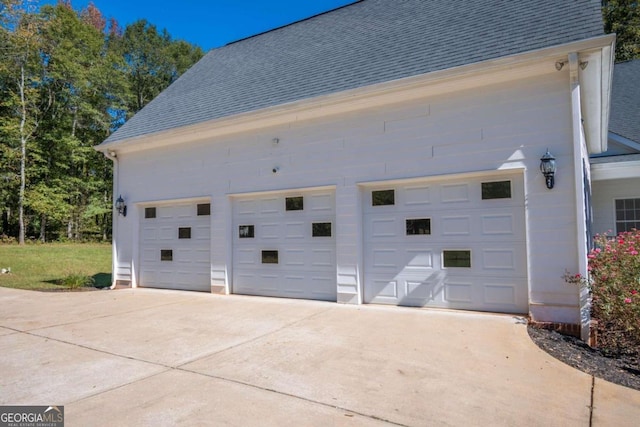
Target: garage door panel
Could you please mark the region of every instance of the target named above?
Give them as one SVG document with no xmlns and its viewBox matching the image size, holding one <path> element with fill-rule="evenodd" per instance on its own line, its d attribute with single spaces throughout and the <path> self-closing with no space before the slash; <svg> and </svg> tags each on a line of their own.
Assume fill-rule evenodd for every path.
<svg viewBox="0 0 640 427">
<path fill-rule="evenodd" d="M 318 299 L 330 301 L 335 301 L 335 295 L 336 281 L 335 276 L 331 275 L 316 275 L 311 278 L 311 282 L 312 284 L 310 289 L 313 299 Z"/>
<path fill-rule="evenodd" d="M 405 205 L 409 207 L 413 207 L 419 209 L 423 209 L 427 206 L 431 204 L 432 198 L 431 191 L 432 191 L 430 186 L 409 186 L 404 189 L 403 200 Z"/>
<path fill-rule="evenodd" d="M 390 217 L 376 218 L 372 218 L 369 224 L 371 241 L 381 239 L 394 238 L 400 235 L 399 225 L 398 227 L 399 221 L 397 217 L 389 216 Z"/>
<path fill-rule="evenodd" d="M 311 195 L 307 198 L 310 211 L 314 213 L 324 213 L 328 212 L 332 213 L 335 209 L 335 206 L 333 193 L 327 192 L 328 193 L 317 194 Z"/>
<path fill-rule="evenodd" d="M 335 196 L 333 191 L 315 190 L 288 191 L 278 194 L 245 196 L 234 198 L 232 204 L 234 233 L 233 264 L 233 292 L 260 295 L 285 297 L 335 300 L 337 292 L 336 278 L 335 231 Z M 267 250 L 278 251 L 277 263 L 263 264 L 262 252 Z M 253 225 L 255 232 L 252 238 L 239 238 L 239 226 Z M 287 211 L 287 198 L 302 198 L 302 204 L 297 200 L 292 200 Z M 278 284 L 273 283 L 270 274 L 278 275 Z M 315 223 L 330 223 L 332 227 L 320 226 L 314 226 Z"/>
<path fill-rule="evenodd" d="M 282 212 L 282 202 L 281 198 L 277 197 L 272 197 L 270 198 L 265 198 L 260 201 L 260 213 L 268 215 L 278 214 L 278 213 Z"/>
<path fill-rule="evenodd" d="M 440 203 L 453 203 L 470 202 L 470 194 L 469 184 L 463 183 L 457 184 L 446 184 L 441 186 L 441 190 Z"/>
<path fill-rule="evenodd" d="M 180 203 L 175 205 L 165 205 L 155 206 L 156 218 L 140 217 L 140 275 L 139 280 L 140 286 L 203 291 L 210 291 L 211 266 L 210 261 L 210 215 L 197 216 L 196 203 Z M 161 251 L 165 251 L 166 260 L 161 260 Z"/>
<path fill-rule="evenodd" d="M 336 261 L 335 256 L 335 252 L 334 248 L 310 248 L 311 256 L 311 265 L 314 270 L 321 268 L 329 269 L 333 271 L 335 268 Z"/>
<path fill-rule="evenodd" d="M 305 288 L 305 283 L 306 277 L 303 275 L 298 276 L 292 275 L 285 275 L 283 283 L 283 291 L 290 295 L 299 295 L 299 297 L 303 297 Z"/>
<path fill-rule="evenodd" d="M 446 237 L 456 236 L 460 236 L 469 237 L 471 234 L 471 220 L 469 216 L 453 215 L 444 215 L 440 217 L 440 224 L 441 236 Z"/>
<path fill-rule="evenodd" d="M 211 235 L 210 227 L 207 225 L 197 225 L 192 227 L 192 231 L 191 238 L 195 240 L 210 241 Z"/>
<path fill-rule="evenodd" d="M 366 189 L 363 223 L 365 256 L 364 289 L 365 302 L 376 302 L 403 305 L 415 305 L 514 312 L 526 312 L 528 306 L 526 268 L 527 270 L 523 180 L 520 174 L 508 177 L 475 178 L 448 182 L 434 182 L 392 186 L 384 185 Z M 491 199 L 490 193 L 483 199 L 482 182 L 510 182 L 511 197 Z M 395 189 L 395 205 L 372 206 L 372 191 Z M 445 266 L 444 251 L 462 251 L 462 254 L 449 254 Z M 418 223 L 408 224 L 407 219 L 429 219 Z"/>
<path fill-rule="evenodd" d="M 305 222 L 298 221 L 296 222 L 285 222 L 285 239 L 290 240 L 304 240 L 309 235 Z"/>
<path fill-rule="evenodd" d="M 466 303 L 468 304 L 472 303 L 473 285 L 471 282 L 455 281 L 447 280 L 444 284 L 444 292 L 443 294 L 444 298 L 444 302 L 455 303 Z"/>
<path fill-rule="evenodd" d="M 259 237 L 262 239 L 277 240 L 281 239 L 280 229 L 282 224 L 276 223 L 265 223 L 260 225 L 259 232 L 260 232 Z"/>
<path fill-rule="evenodd" d="M 387 281 L 379 279 L 372 280 L 372 297 L 379 301 L 386 299 L 398 299 L 398 284 L 396 280 L 391 280 Z"/>
</svg>

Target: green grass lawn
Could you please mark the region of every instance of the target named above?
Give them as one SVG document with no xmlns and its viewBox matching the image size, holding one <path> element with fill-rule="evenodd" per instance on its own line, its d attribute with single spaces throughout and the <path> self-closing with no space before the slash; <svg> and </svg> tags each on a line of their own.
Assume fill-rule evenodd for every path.
<svg viewBox="0 0 640 427">
<path fill-rule="evenodd" d="M 0 245 L 0 269 L 11 268 L 11 274 L 0 274 L 0 286 L 24 289 L 59 289 L 67 287 L 60 282 L 71 276 L 76 277 L 80 275 L 94 278 L 94 287 L 105 287 L 111 285 L 111 266 L 112 252 L 110 244 L 31 244 L 23 246 L 11 244 L 9 245 Z"/>
</svg>

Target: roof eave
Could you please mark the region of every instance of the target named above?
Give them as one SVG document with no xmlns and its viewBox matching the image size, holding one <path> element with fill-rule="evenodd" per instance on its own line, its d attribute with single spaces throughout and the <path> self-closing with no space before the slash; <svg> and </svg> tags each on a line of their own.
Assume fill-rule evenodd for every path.
<svg viewBox="0 0 640 427">
<path fill-rule="evenodd" d="M 207 121 L 192 125 L 115 141 L 105 142 L 93 148 L 100 152 L 134 151 L 188 142 L 277 125 L 372 107 L 399 100 L 414 99 L 438 92 L 442 93 L 501 81 L 508 75 L 526 68 L 539 72 L 571 52 L 583 52 L 599 64 L 592 68 L 603 67 L 598 74 L 601 91 L 596 108 L 589 108 L 589 118 L 597 113 L 606 121 L 600 129 L 604 138 L 596 148 L 606 148 L 606 141 L 613 55 L 612 51 L 607 54 L 605 50 L 612 49 L 615 40 L 613 35 L 605 35 L 475 63 L 321 96 L 292 102 L 249 112 Z M 590 73 L 587 77 L 589 88 L 594 87 L 595 80 Z"/>
</svg>

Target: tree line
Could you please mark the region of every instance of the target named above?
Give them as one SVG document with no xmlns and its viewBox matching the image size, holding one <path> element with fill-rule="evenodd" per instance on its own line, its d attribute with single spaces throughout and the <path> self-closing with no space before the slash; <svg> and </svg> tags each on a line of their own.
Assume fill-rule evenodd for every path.
<svg viewBox="0 0 640 427">
<path fill-rule="evenodd" d="M 121 28 L 115 19 L 105 17 L 93 3 L 81 10 L 74 10 L 70 0 L 59 1 L 56 5 L 39 5 L 33 0 L 0 0 L 0 209 L 2 214 L 0 233 L 4 240 L 76 240 L 110 239 L 111 229 L 112 196 L 112 163 L 92 147 L 100 143 L 203 56 L 201 48 L 181 40 L 174 40 L 166 30 L 160 30 L 144 19 Z"/>
<path fill-rule="evenodd" d="M 58 5 L 39 5 L 37 0 L 0 0 L 0 213 L 0 237 L 4 240 L 82 240 L 109 239 L 111 234 L 112 190 L 112 163 L 91 148 L 100 143 L 203 56 L 201 48 L 180 40 L 174 40 L 166 30 L 160 30 L 144 19 L 122 28 L 114 18 L 106 18 L 92 2 L 83 10 L 74 10 L 70 0 L 59 0 Z M 605 33 L 617 32 L 616 61 L 640 58 L 640 8 L 637 0 L 602 0 L 602 9 Z"/>
</svg>

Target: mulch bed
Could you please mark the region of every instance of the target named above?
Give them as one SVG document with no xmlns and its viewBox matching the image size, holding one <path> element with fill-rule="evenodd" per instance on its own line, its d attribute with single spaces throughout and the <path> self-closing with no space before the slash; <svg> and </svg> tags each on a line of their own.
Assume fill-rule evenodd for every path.
<svg viewBox="0 0 640 427">
<path fill-rule="evenodd" d="M 640 391 L 640 349 L 634 354 L 627 354 L 616 357 L 609 357 L 597 349 L 592 348 L 578 338 L 560 334 L 554 331 L 528 326 L 528 333 L 535 344 L 553 357 L 581 371 L 607 381 Z"/>
</svg>

